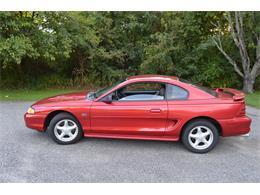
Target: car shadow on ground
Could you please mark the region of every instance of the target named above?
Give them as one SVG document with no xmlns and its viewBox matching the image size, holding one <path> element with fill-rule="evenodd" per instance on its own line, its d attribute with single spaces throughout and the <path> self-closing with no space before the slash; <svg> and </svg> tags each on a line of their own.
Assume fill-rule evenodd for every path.
<svg viewBox="0 0 260 195">
<path fill-rule="evenodd" d="M 144 140 L 126 139 L 106 138 L 83 137 L 80 141 L 74 144 L 68 145 L 66 146 L 74 146 L 78 145 L 79 147 L 93 145 L 97 145 L 104 146 L 102 145 L 109 146 L 120 147 L 122 148 L 127 147 L 125 148 L 134 147 L 140 147 L 151 148 L 155 149 L 158 147 L 162 149 L 163 148 L 169 148 L 173 149 L 175 148 L 179 150 L 185 150 L 183 145 L 182 145 L 181 141 L 166 141 L 148 140 Z M 35 140 L 37 140 L 37 142 L 43 142 L 41 141 L 47 142 L 52 145 L 63 146 L 56 143 L 49 137 L 47 132 L 34 132 L 34 131 L 30 133 L 30 139 Z"/>
<path fill-rule="evenodd" d="M 117 149 L 124 150 L 128 150 L 132 148 L 134 150 L 138 150 L 163 151 L 167 151 L 171 150 L 172 152 L 179 153 L 188 153 L 195 154 L 188 151 L 183 145 L 181 141 L 168 141 L 146 140 L 123 139 L 109 138 L 100 138 L 84 137 L 78 142 L 74 144 L 68 145 L 60 145 L 56 143 L 48 136 L 47 132 L 33 132 L 29 135 L 36 143 L 43 142 L 48 145 L 51 145 L 58 148 L 67 147 L 65 148 L 74 147 L 82 148 L 95 147 L 100 147 L 109 148 L 116 151 Z M 232 145 L 228 150 L 226 145 L 230 143 L 229 139 L 227 138 L 220 137 L 219 142 L 215 148 L 210 152 L 206 154 L 213 153 L 211 154 L 223 153 L 224 149 L 228 153 L 233 151 Z"/>
</svg>

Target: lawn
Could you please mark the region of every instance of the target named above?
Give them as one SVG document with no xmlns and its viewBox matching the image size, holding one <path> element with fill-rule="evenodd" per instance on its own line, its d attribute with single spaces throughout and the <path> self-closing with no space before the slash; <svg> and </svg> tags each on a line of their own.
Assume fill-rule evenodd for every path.
<svg viewBox="0 0 260 195">
<path fill-rule="evenodd" d="M 260 108 L 260 91 L 256 91 L 258 92 L 254 92 L 253 94 L 247 94 L 246 97 L 246 104 L 254 107 Z"/>
<path fill-rule="evenodd" d="M 23 89 L 15 90 L 2 90 L 1 88 L 0 93 L 0 100 L 4 100 L 21 101 L 33 101 L 42 99 L 48 97 L 56 95 L 61 94 L 79 91 L 83 91 L 82 90 L 70 89 L 47 89 L 39 90 L 27 89 L 21 90 Z"/>
</svg>

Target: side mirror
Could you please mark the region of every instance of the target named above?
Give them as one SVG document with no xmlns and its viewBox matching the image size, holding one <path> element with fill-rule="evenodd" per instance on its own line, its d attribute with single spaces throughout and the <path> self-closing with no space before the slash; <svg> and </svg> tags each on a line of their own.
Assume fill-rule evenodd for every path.
<svg viewBox="0 0 260 195">
<path fill-rule="evenodd" d="M 106 96 L 102 99 L 102 102 L 109 104 L 112 103 L 112 94 L 110 94 Z"/>
</svg>

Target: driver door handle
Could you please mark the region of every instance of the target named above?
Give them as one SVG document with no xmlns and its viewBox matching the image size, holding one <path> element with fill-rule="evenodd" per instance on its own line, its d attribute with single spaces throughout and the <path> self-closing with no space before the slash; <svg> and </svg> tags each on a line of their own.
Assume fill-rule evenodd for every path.
<svg viewBox="0 0 260 195">
<path fill-rule="evenodd" d="M 161 111 L 161 109 L 157 108 L 153 108 L 155 109 L 150 109 L 150 112 L 153 113 L 160 113 Z"/>
</svg>

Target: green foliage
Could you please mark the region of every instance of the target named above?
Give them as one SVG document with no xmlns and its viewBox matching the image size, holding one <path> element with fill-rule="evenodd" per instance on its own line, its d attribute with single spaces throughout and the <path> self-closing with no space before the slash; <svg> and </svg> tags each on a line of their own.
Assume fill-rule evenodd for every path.
<svg viewBox="0 0 260 195">
<path fill-rule="evenodd" d="M 212 43 L 211 38 L 216 29 L 212 24 L 216 22 L 225 26 L 226 22 L 223 18 L 224 12 L 0 12 L 0 52 L 1 88 L 8 88 L 31 87 L 38 88 L 106 85 L 130 75 L 143 74 L 159 74 L 174 75 L 212 87 L 242 87 L 241 82 L 232 68 Z M 247 33 L 260 31 L 257 22 L 260 16 L 246 13 L 248 16 L 245 22 L 248 27 Z M 224 33 L 223 38 L 227 51 L 238 59 L 239 55 L 228 37 Z M 254 47 L 251 40 L 246 40 Z M 250 16 L 254 17 L 254 20 L 250 20 Z"/>
<path fill-rule="evenodd" d="M 51 61 L 55 61 L 57 57 L 61 56 L 64 57 L 69 57 L 71 41 L 68 37 L 66 30 L 59 22 L 65 20 L 65 16 L 64 13 L 48 12 L 37 12 L 39 13 L 31 12 L 1 12 L 0 15 L 1 26 L 0 29 L 0 61 L 3 68 L 12 65 L 21 64 L 23 58 L 37 59 L 41 58 L 49 62 Z"/>
<path fill-rule="evenodd" d="M 20 36 L 11 36 L 11 37 L 6 39 L 2 39 L 0 43 L 1 47 L 0 48 L 0 53 L 1 55 L 0 57 L 2 60 L 3 69 L 4 68 L 10 64 L 20 64 L 23 57 L 28 56 L 32 57 L 37 55 L 34 50 L 31 43 L 30 39 L 22 35 Z"/>
</svg>

